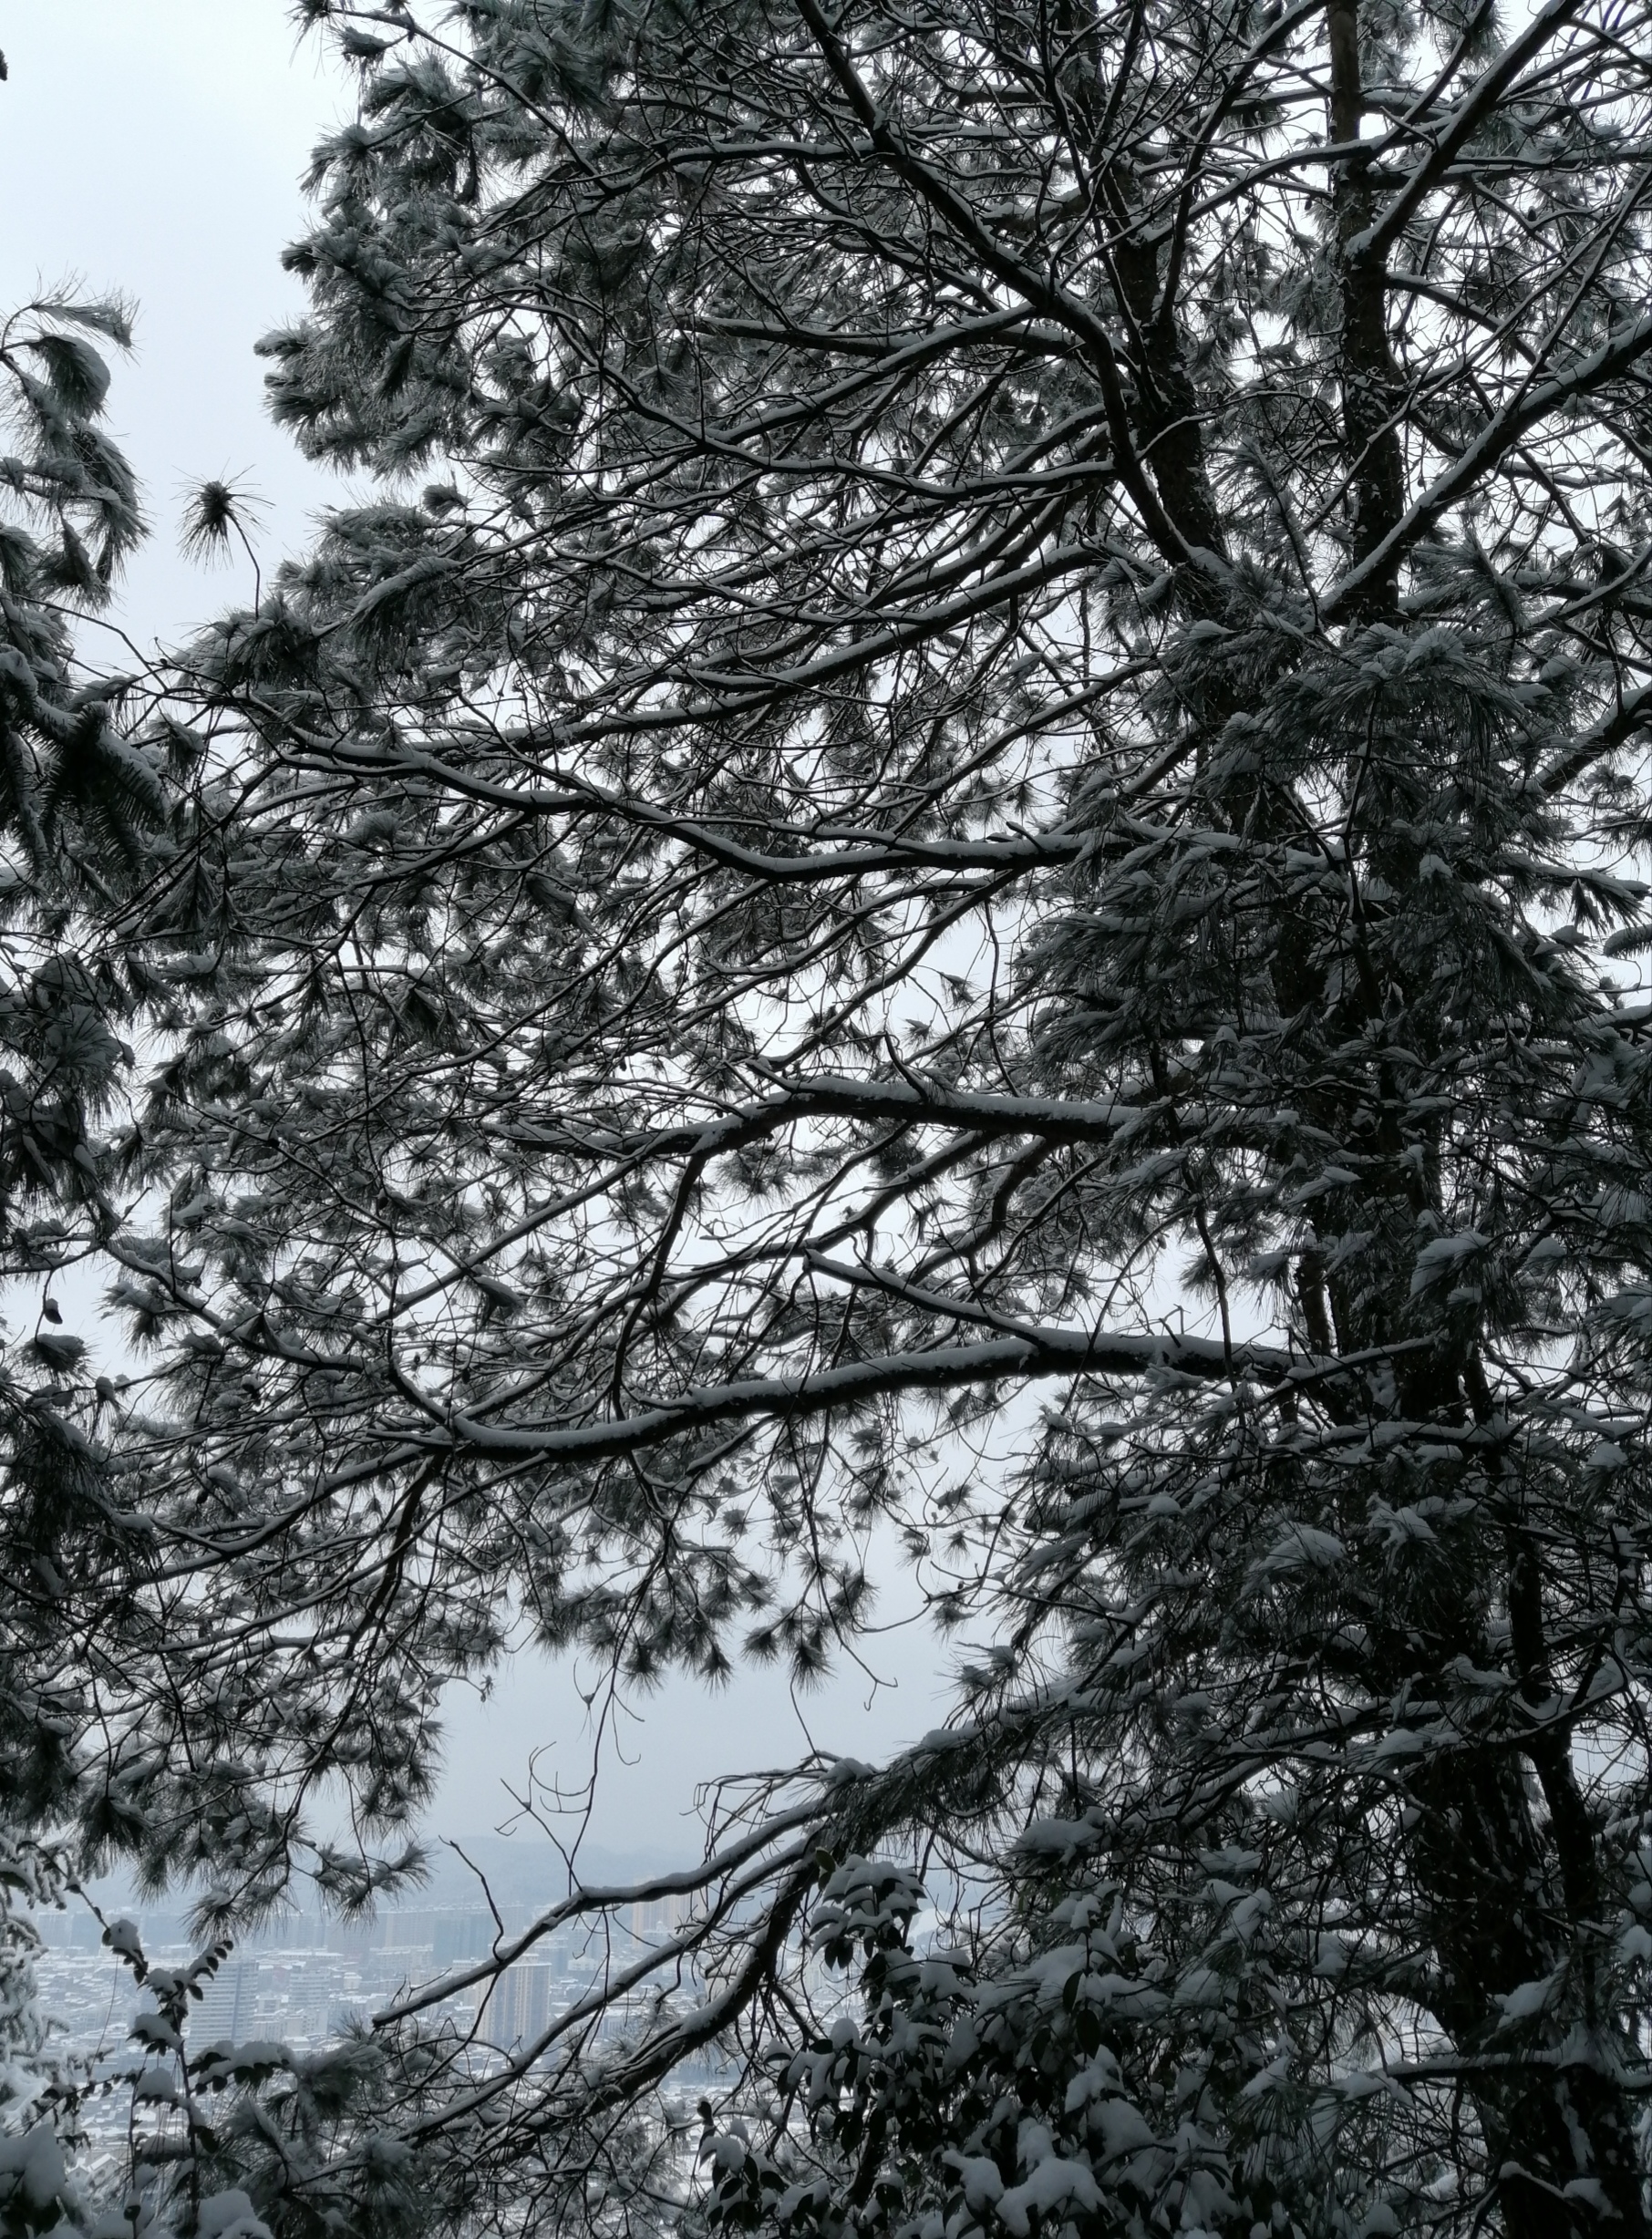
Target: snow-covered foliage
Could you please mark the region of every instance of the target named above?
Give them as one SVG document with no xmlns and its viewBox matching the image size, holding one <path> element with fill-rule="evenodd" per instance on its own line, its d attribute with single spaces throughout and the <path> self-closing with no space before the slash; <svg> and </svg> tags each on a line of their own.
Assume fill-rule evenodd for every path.
<svg viewBox="0 0 1652 2239">
<path fill-rule="evenodd" d="M 166 809 L 158 767 L 119 727 L 120 680 L 89 672 L 76 656 L 73 620 L 100 605 L 142 529 L 131 471 L 102 424 L 111 377 L 98 346 L 130 346 L 129 315 L 121 305 L 58 292 L 0 320 L 0 1279 L 37 1278 L 39 1294 L 20 1315 L 21 1285 L 6 1299 L 0 1392 L 0 2229 L 34 2231 L 53 2224 L 61 2159 L 50 2117 L 60 2082 L 36 1995 L 35 1914 L 62 1902 L 67 1862 L 53 1838 L 75 1806 L 75 1749 L 97 1685 L 85 1662 L 87 1602 L 64 1624 L 71 1588 L 97 1590 L 129 1550 L 115 1522 L 95 1431 L 99 1399 L 80 1373 L 87 1349 L 50 1293 L 52 1274 L 90 1252 L 117 1224 L 107 1130 L 130 1051 L 119 1037 L 134 993 L 95 923 L 150 860 Z"/>
<path fill-rule="evenodd" d="M 33 1914 L 61 1901 L 61 1869 L 56 1857 L 14 1828 L 0 1822 L 0 2130 L 21 2130 L 47 2080 L 43 2057 L 47 2027 L 38 2004 L 34 1962 L 39 1945 Z"/>
<path fill-rule="evenodd" d="M 130 469 L 101 424 L 111 376 L 91 337 L 129 347 L 129 314 L 119 304 L 57 294 L 33 303 L 0 323 L 0 428 L 16 449 L 0 453 L 0 1203 L 5 1270 L 50 1269 L 76 1237 L 97 1236 L 113 1219 L 102 1200 L 110 1176 L 92 1128 L 108 1106 L 126 1052 L 111 1025 L 131 1004 L 111 945 L 85 946 L 85 906 L 104 904 L 148 862 L 167 804 L 154 758 L 123 736 L 117 719 L 125 683 L 77 663 L 70 630 L 75 614 L 103 604 L 121 562 L 143 531 Z M 42 1326 L 32 1363 L 36 1370 L 70 1373 L 85 1350 L 69 1334 Z"/>
<path fill-rule="evenodd" d="M 274 412 L 309 451 L 378 478 L 270 587 L 182 655 L 152 741 L 180 773 L 176 846 L 126 913 L 159 1058 L 123 1155 L 138 1211 L 114 1239 L 119 1306 L 153 1373 L 130 1393 L 110 1483 L 154 1536 L 117 1669 L 92 1668 L 77 1577 L 56 1618 L 91 1841 L 204 1885 L 216 1921 L 275 1903 L 296 1863 L 347 1904 L 398 1868 L 314 1848 L 310 1799 L 341 1783 L 367 1848 L 400 1845 L 428 1791 L 443 1682 L 487 1668 L 514 1623 L 606 1660 L 617 1687 L 769 1656 L 806 1682 L 872 1608 L 863 1550 L 896 1535 L 963 1647 L 955 1722 L 883 1769 L 817 1765 L 716 1819 L 686 1922 L 507 2060 L 441 2034 L 418 1997 L 379 2021 L 324 2119 L 278 2061 L 222 2078 L 236 2115 L 189 2147 L 216 2193 L 282 2234 L 412 2220 L 962 2239 L 1111 2233 L 1643 2232 L 1652 1815 L 1647 1761 L 1652 1062 L 1645 978 L 1652 361 L 1652 19 L 1644 5 L 1451 5 L 821 0 L 483 0 L 381 9 L 305 1 L 359 69 L 360 113 L 317 152 L 305 321 L 267 341 Z M 699 2118 L 681 2077 L 711 2046 L 728 2064 Z M 573 1893 L 594 1919 L 636 1893 Z"/>
</svg>

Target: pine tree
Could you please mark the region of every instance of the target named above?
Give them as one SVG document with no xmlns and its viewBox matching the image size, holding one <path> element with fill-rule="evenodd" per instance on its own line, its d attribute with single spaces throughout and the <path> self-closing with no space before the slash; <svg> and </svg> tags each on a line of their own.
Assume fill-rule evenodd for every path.
<svg viewBox="0 0 1652 2239">
<path fill-rule="evenodd" d="M 12 2133 L 56 2088 L 35 1983 L 33 1909 L 62 1901 L 66 1861 L 57 1842 L 76 1787 L 74 1735 L 86 1712 L 88 1672 L 62 1617 L 71 1579 L 82 1589 L 130 1573 L 131 1533 L 105 1482 L 99 1447 L 82 1426 L 76 1381 L 87 1349 L 50 1293 L 51 1276 L 88 1256 L 117 1224 L 109 1157 L 100 1134 L 133 1054 L 119 1036 L 134 996 L 97 923 L 150 862 L 166 811 L 158 770 L 119 728 L 126 681 L 88 666 L 74 622 L 101 607 L 143 528 L 131 469 L 101 424 L 111 377 L 98 343 L 130 348 L 130 314 L 123 304 L 58 291 L 21 307 L 0 325 L 0 425 L 12 446 L 0 456 L 0 1274 L 7 1281 L 6 1357 L 0 1363 L 0 2129 Z M 0 2224 L 7 2232 L 62 2159 L 45 2124 L 25 2139 L 0 2136 Z"/>
<path fill-rule="evenodd" d="M 149 840 L 166 816 L 160 775 L 148 755 L 121 737 L 117 720 L 121 696 L 134 682 L 84 665 L 70 635 L 74 617 L 104 606 L 121 563 L 144 531 L 132 472 L 101 423 L 111 377 L 91 336 L 130 347 L 129 313 L 122 304 L 57 293 L 21 308 L 0 327 L 0 413 L 18 449 L 0 459 L 0 891 L 4 904 L 4 1042 L 8 1068 L 0 1080 L 0 1215 L 9 1250 L 32 1251 L 23 1225 L 31 1202 L 92 1204 L 98 1193 L 87 1123 L 107 1099 L 121 1053 L 103 1017 L 130 998 L 98 963 L 76 956 L 67 937 L 76 909 L 108 903 L 150 860 Z M 66 1231 L 38 1240 L 44 1247 L 65 1241 Z"/>
<path fill-rule="evenodd" d="M 108 1721 L 121 1840 L 155 1878 L 197 1862 L 232 1911 L 275 1898 L 324 1777 L 349 1784 L 365 1839 L 412 1826 L 428 1789 L 442 1682 L 488 1666 L 513 1623 L 604 1658 L 620 1687 L 771 1656 L 806 1681 L 867 1616 L 866 1533 L 890 1519 L 965 1649 L 955 1720 L 887 1767 L 812 1766 L 715 1827 L 687 1925 L 511 2063 L 481 2068 L 406 2010 L 377 2031 L 371 2118 L 323 2143 L 288 2086 L 249 2078 L 213 2164 L 272 2220 L 380 2215 L 390 2170 L 430 2214 L 830 2234 L 1643 2231 L 1652 1813 L 1645 1738 L 1651 1251 L 1646 900 L 1652 23 L 1644 5 L 1559 0 L 1500 23 L 1490 5 L 704 0 L 693 8 L 468 0 L 447 15 L 307 3 L 360 68 L 360 116 L 317 153 L 307 320 L 267 343 L 274 411 L 308 451 L 379 478 L 265 593 L 188 655 L 191 842 L 144 897 L 160 1067 L 127 1153 L 167 1210 L 117 1239 L 130 1327 L 156 1365 L 126 1456 L 183 1587 L 151 1603 L 170 1690 L 161 1727 Z M 679 2070 L 711 2042 L 740 2065 L 689 2181 Z M 325 1853 L 323 1881 L 359 1894 L 363 1868 Z"/>
</svg>

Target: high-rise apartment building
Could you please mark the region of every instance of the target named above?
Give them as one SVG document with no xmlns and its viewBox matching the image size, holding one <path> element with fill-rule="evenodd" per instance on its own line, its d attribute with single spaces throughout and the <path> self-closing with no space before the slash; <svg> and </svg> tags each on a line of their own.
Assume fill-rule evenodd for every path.
<svg viewBox="0 0 1652 2239">
<path fill-rule="evenodd" d="M 513 1966 L 506 1970 L 492 1987 L 481 2017 L 481 2037 L 507 2052 L 533 2039 L 543 2031 L 551 2017 L 556 1973 L 549 1965 L 532 1964 Z"/>
</svg>

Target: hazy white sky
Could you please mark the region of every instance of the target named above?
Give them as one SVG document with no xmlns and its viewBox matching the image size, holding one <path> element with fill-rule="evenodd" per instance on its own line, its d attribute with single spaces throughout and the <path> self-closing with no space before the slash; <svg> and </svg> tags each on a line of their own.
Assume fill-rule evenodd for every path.
<svg viewBox="0 0 1652 2239">
<path fill-rule="evenodd" d="M 302 308 L 302 292 L 279 265 L 280 250 L 305 227 L 300 180 L 312 142 L 350 103 L 350 80 L 326 69 L 315 43 L 297 45 L 284 0 L 0 0 L 0 43 L 10 69 L 0 93 L 0 314 L 70 274 L 138 301 L 136 359 L 117 368 L 109 418 L 143 482 L 155 531 L 124 585 L 117 618 L 140 644 L 177 635 L 250 583 L 190 567 L 176 549 L 182 490 L 207 476 L 242 473 L 268 503 L 260 557 L 267 563 L 304 543 L 307 520 L 343 493 L 339 482 L 306 464 L 264 418 L 256 338 Z M 697 1783 L 722 1771 L 790 1764 L 809 1745 L 782 1674 L 749 1673 L 718 1696 L 678 1683 L 646 1703 L 641 1725 L 627 1723 L 604 1774 L 593 1838 L 615 1849 L 678 1850 L 696 1838 L 685 1821 Z M 542 1770 L 572 1785 L 583 1777 L 591 1750 L 584 1709 L 571 1672 L 526 1656 L 503 1675 L 490 1704 L 460 1693 L 451 1703 L 446 1780 L 431 1821 L 438 1834 L 484 1832 L 511 1811 L 504 1781 L 521 1787 L 531 1752 L 542 1747 Z M 878 1692 L 852 1667 L 803 1705 L 810 1732 L 821 1745 L 872 1759 L 938 1722 L 940 1654 L 931 1635 L 917 1628 L 872 1645 L 868 1659 L 897 1686 Z M 909 1597 L 890 1594 L 883 1614 L 898 1615 Z"/>
</svg>

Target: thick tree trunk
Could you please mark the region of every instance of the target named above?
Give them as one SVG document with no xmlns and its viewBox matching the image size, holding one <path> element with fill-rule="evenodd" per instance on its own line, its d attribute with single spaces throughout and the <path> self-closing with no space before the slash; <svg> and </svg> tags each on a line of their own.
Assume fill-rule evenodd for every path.
<svg viewBox="0 0 1652 2239">
<path fill-rule="evenodd" d="M 1372 222 L 1375 211 L 1368 157 L 1353 157 L 1339 163 L 1332 197 L 1341 296 L 1340 377 L 1352 511 L 1352 560 L 1355 565 L 1368 558 L 1403 515 L 1404 462 L 1393 415 L 1398 379 L 1387 331 L 1386 287 L 1381 263 L 1361 257 L 1354 244 Z M 1327 0 L 1327 15 L 1331 72 L 1330 137 L 1338 147 L 1349 147 L 1361 138 L 1365 107 L 1358 47 L 1358 0 Z M 1392 613 L 1398 602 L 1397 559 L 1375 578 L 1350 611 L 1357 621 Z"/>
<path fill-rule="evenodd" d="M 1477 1759 L 1459 1755 L 1412 1790 L 1422 1813 L 1412 1838 L 1411 1861 L 1436 1966 L 1433 2012 L 1466 2060 L 1500 2060 L 1523 2048 L 1536 2053 L 1528 2066 L 1471 2068 L 1470 2083 L 1498 2191 L 1502 2226 L 1512 2239 L 1553 2239 L 1606 2229 L 1637 2239 L 1647 2229 L 1632 2111 L 1611 2075 L 1582 2059 L 1554 2066 L 1554 2045 L 1532 2043 L 1519 2027 L 1504 2029 L 1501 2000 L 1520 1986 L 1548 1976 L 1565 1957 L 1586 1966 L 1588 1955 L 1577 1948 L 1594 1924 L 1567 1920 L 1514 1755 L 1490 1749 Z"/>
</svg>

